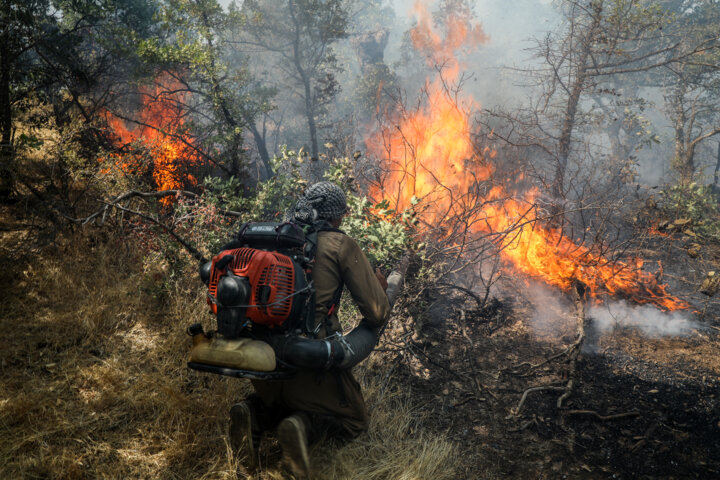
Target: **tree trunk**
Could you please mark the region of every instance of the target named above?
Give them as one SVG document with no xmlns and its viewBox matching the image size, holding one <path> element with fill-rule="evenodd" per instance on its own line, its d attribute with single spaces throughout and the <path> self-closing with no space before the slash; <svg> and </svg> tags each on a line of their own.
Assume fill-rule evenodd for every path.
<svg viewBox="0 0 720 480">
<path fill-rule="evenodd" d="M 293 42 L 293 58 L 296 69 L 302 81 L 304 88 L 305 112 L 307 120 L 310 138 L 311 158 L 311 162 L 317 162 L 319 159 L 319 151 L 317 135 L 317 128 L 315 118 L 315 111 L 314 98 L 312 94 L 312 90 L 311 79 L 304 67 L 301 60 L 302 53 L 300 50 L 300 31 L 301 27 L 296 15 L 294 2 L 290 0 L 289 4 L 291 17 L 295 27 L 295 38 Z M 319 177 L 319 169 L 315 167 L 316 163 L 312 163 L 312 175 Z"/>
<path fill-rule="evenodd" d="M 6 199 L 11 195 L 14 184 L 13 166 L 14 162 L 14 151 L 12 143 L 12 109 L 10 91 L 10 53 L 7 48 L 7 43 L 6 39 L 0 38 L 0 199 Z"/>
<path fill-rule="evenodd" d="M 249 127 L 254 138 L 258 151 L 260 157 L 262 161 L 266 177 L 266 179 L 272 178 L 274 174 L 271 167 L 270 162 L 270 158 L 265 139 L 260 133 L 254 123 L 250 123 Z"/>
<path fill-rule="evenodd" d="M 672 163 L 673 168 L 680 174 L 682 184 L 688 183 L 692 177 L 694 170 L 693 159 L 687 150 L 686 133 L 687 117 L 685 109 L 685 102 L 687 90 L 684 78 L 681 77 L 674 89 L 671 99 L 674 116 L 674 155 Z"/>
<path fill-rule="evenodd" d="M 565 198 L 564 178 L 572 144 L 572 136 L 575 125 L 575 119 L 578 106 L 588 78 L 588 61 L 594 40 L 597 35 L 601 20 L 603 1 L 598 1 L 593 5 L 592 14 L 592 22 L 581 40 L 579 57 L 576 63 L 575 76 L 567 101 L 558 147 L 558 155 L 554 180 L 553 181 L 552 194 L 558 201 Z"/>
<path fill-rule="evenodd" d="M 203 24 L 206 30 L 204 35 L 209 47 L 208 52 L 210 55 L 210 66 L 209 73 L 213 103 L 219 111 L 226 122 L 232 130 L 232 136 L 230 156 L 230 175 L 241 179 L 242 167 L 242 161 L 240 151 L 243 144 L 242 132 L 238 132 L 239 123 L 232 113 L 217 75 L 217 69 L 215 61 L 215 50 L 213 37 L 211 33 L 212 29 L 206 11 L 202 10 L 202 16 Z"/>
<path fill-rule="evenodd" d="M 315 119 L 310 82 L 309 80 L 305 82 L 306 101 L 305 99 L 306 110 L 306 114 L 308 122 L 311 146 L 311 158 L 317 161 L 319 157 L 319 151 L 317 135 L 317 129 Z"/>
</svg>

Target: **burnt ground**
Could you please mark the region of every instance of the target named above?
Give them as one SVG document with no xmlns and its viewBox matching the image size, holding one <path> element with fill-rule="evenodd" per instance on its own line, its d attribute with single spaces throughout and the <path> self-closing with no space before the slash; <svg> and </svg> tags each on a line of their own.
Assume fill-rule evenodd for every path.
<svg viewBox="0 0 720 480">
<path fill-rule="evenodd" d="M 684 336 L 648 337 L 635 329 L 623 328 L 595 335 L 590 332 L 573 370 L 567 354 L 551 358 L 575 343 L 573 302 L 567 301 L 548 316 L 556 316 L 557 331 L 539 331 L 532 318 L 537 316 L 537 306 L 522 298 L 516 285 L 504 300 L 492 300 L 483 310 L 477 310 L 477 303 L 457 293 L 449 297 L 447 291 L 437 292 L 433 300 L 442 303 L 447 314 L 444 322 L 393 323 L 379 354 L 386 360 L 396 361 L 396 379 L 409 386 L 437 433 L 456 441 L 468 455 L 461 461 L 463 478 L 616 478 L 620 479 L 691 478 L 720 478 L 720 303 L 697 292 L 703 273 L 717 268 L 719 255 L 711 252 L 691 259 L 684 250 L 684 238 L 653 238 L 655 249 L 645 248 L 643 253 L 678 257 L 665 265 L 665 278 L 674 294 L 690 301 L 698 310 L 689 315 L 698 323 Z M 571 393 L 558 409 L 558 400 L 565 390 L 527 390 L 539 386 L 564 387 L 572 381 Z M 528 397 L 517 411 L 525 392 Z"/>
</svg>

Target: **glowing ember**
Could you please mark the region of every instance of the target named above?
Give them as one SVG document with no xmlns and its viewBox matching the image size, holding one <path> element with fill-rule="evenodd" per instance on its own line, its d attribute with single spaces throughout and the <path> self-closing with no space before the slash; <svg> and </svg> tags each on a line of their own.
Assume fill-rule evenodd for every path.
<svg viewBox="0 0 720 480">
<path fill-rule="evenodd" d="M 464 108 L 458 104 L 446 87 L 457 80 L 461 65 L 452 53 L 461 46 L 486 40 L 481 28 L 456 17 L 448 18 L 445 29 L 448 33 L 445 37 L 434 29 L 428 13 L 422 5 L 416 3 L 417 27 L 410 33 L 414 46 L 426 55 L 430 65 L 444 65 L 442 78 L 426 84 L 427 102 L 419 111 L 402 115 L 393 122 L 393 128 L 383 129 L 367 141 L 368 153 L 383 160 L 386 174 L 382 182 L 371 190 L 372 197 L 387 199 L 395 210 L 401 211 L 418 203 L 415 208 L 426 230 L 435 229 L 449 219 L 462 218 L 471 233 L 498 234 L 496 243 L 503 258 L 519 271 L 565 290 L 569 289 L 575 281 L 583 282 L 592 295 L 607 294 L 627 298 L 637 303 L 651 303 L 668 310 L 688 308 L 688 304 L 670 296 L 654 275 L 641 271 L 642 260 L 633 265 L 607 259 L 592 252 L 590 248 L 573 243 L 558 230 L 545 227 L 537 220 L 534 206 L 537 192 L 532 191 L 519 198 L 512 198 L 507 188 L 499 185 L 482 194 L 478 185 L 491 179 L 494 169 L 489 162 L 496 154 L 492 151 L 476 152 L 470 137 L 469 114 L 473 101 Z M 471 209 L 475 205 L 482 205 L 482 209 Z"/>
<path fill-rule="evenodd" d="M 108 112 L 105 117 L 117 138 L 116 145 L 121 148 L 132 143 L 139 143 L 148 151 L 152 162 L 149 166 L 141 154 L 133 152 L 126 154 L 113 154 L 112 159 L 125 173 L 137 175 L 150 171 L 157 189 L 162 190 L 180 189 L 195 185 L 197 181 L 191 171 L 202 164 L 200 157 L 192 147 L 193 141 L 183 130 L 185 111 L 183 107 L 187 94 L 182 92 L 180 84 L 166 75 L 158 78 L 153 89 L 145 88 L 140 91 L 144 103 L 136 116 L 135 125 L 127 129 L 126 122 Z M 160 200 L 167 205 L 172 202 L 172 197 L 165 197 Z"/>
<path fill-rule="evenodd" d="M 653 222 L 653 223 L 648 230 L 648 232 L 650 235 L 666 237 L 670 237 L 670 233 L 666 231 L 661 231 L 658 226 L 658 222 Z"/>
</svg>

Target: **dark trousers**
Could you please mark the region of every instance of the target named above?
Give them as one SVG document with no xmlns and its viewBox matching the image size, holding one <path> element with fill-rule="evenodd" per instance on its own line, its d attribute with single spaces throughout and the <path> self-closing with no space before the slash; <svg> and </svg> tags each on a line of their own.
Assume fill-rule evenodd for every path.
<svg viewBox="0 0 720 480">
<path fill-rule="evenodd" d="M 298 372 L 291 380 L 269 381 L 252 380 L 256 393 L 247 399 L 253 404 L 257 419 L 257 427 L 260 431 L 273 430 L 282 419 L 291 414 L 300 414 L 308 427 L 308 433 L 310 444 L 324 435 L 338 439 L 348 439 L 355 438 L 367 429 L 369 420 L 363 396 L 359 385 L 349 370 Z"/>
</svg>

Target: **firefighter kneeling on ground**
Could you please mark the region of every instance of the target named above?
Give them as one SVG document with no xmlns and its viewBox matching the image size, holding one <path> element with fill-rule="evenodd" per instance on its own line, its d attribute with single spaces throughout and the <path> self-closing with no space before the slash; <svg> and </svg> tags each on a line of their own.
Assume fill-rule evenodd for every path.
<svg viewBox="0 0 720 480">
<path fill-rule="evenodd" d="M 230 440 L 234 451 L 246 453 L 251 468 L 256 468 L 258 461 L 257 451 L 262 433 L 277 428 L 277 435 L 283 451 L 283 465 L 298 478 L 307 478 L 309 474 L 308 446 L 323 436 L 343 440 L 355 438 L 368 428 L 368 414 L 360 386 L 348 370 L 300 371 L 290 380 L 251 380 L 255 391 L 242 402 L 234 405 L 230 411 Z M 319 182 L 309 187 L 292 212 L 293 220 L 303 223 L 326 221 L 326 227 L 319 232 L 315 264 L 312 275 L 316 293 L 315 325 L 318 338 L 325 338 L 342 331 L 337 315 L 334 298 L 344 285 L 349 291 L 360 312 L 371 327 L 380 328 L 386 323 L 390 312 L 390 306 L 385 291 L 388 282 L 378 268 L 374 271 L 356 241 L 338 230 L 347 211 L 346 196 L 341 188 L 330 182 Z"/>
</svg>

